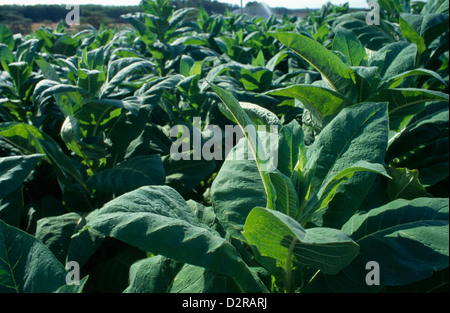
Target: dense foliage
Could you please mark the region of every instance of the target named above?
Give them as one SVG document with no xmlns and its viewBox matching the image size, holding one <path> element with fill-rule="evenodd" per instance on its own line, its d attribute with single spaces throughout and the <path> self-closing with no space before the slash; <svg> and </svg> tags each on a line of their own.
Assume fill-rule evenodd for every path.
<svg viewBox="0 0 450 313">
<path fill-rule="evenodd" d="M 449 1 L 440 0 L 411 4 L 407 1 L 381 1 L 381 25 L 367 25 L 365 12 L 348 13 L 348 7 L 325 6 L 304 19 L 292 17 L 262 19 L 232 14 L 210 15 L 202 8 L 174 9 L 167 0 L 143 1 L 143 11 L 122 16 L 135 28 L 119 31 L 92 28 L 73 35 L 66 34 L 62 22 L 56 29 L 42 28 L 29 35 L 12 35 L 6 27 L 0 25 L 0 292 L 341 292 L 448 291 L 449 244 L 448 229 L 449 120 L 448 71 Z M 217 137 L 211 126 L 259 127 L 256 137 L 248 135 L 233 145 L 230 155 L 251 151 L 248 159 L 225 158 L 226 139 L 219 136 L 218 158 L 196 158 L 195 133 L 203 145 Z M 263 135 L 277 130 L 277 168 L 270 167 L 259 145 L 272 137 Z M 177 159 L 170 150 L 180 137 L 170 131 L 177 128 L 187 130 L 188 159 Z M 80 285 L 67 285 L 65 265 L 76 261 L 81 267 Z M 369 261 L 379 264 L 380 283 L 367 284 Z M 183 19 L 194 12 L 198 16 L 195 22 Z"/>
</svg>

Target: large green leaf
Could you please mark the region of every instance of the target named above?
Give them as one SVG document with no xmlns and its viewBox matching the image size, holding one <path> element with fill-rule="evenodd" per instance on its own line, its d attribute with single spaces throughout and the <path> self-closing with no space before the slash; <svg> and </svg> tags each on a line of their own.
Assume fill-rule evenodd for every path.
<svg viewBox="0 0 450 313">
<path fill-rule="evenodd" d="M 262 291 L 266 289 L 259 280 L 251 271 L 243 261 L 233 246 L 227 241 L 219 236 L 216 232 L 200 222 L 193 214 L 183 198 L 173 189 L 167 186 L 146 186 L 125 194 L 115 199 L 103 206 L 95 217 L 88 223 L 88 227 L 92 227 L 106 236 L 113 237 L 138 248 L 144 251 L 162 255 L 183 263 L 187 263 L 209 269 L 232 278 L 245 290 L 252 291 Z"/>
<path fill-rule="evenodd" d="M 449 15 L 448 14 L 415 14 L 401 13 L 400 16 L 399 22 L 403 36 L 413 43 L 417 45 L 419 53 L 423 53 L 430 44 L 434 40 L 446 31 L 448 31 Z"/>
<path fill-rule="evenodd" d="M 262 255 L 269 256 L 276 259 L 288 272 L 292 260 L 304 266 L 308 266 L 328 274 L 336 274 L 344 268 L 357 256 L 359 248 L 357 244 L 349 237 L 339 230 L 330 228 L 321 227 L 305 229 L 293 219 L 280 212 L 259 207 L 255 207 L 250 213 L 245 224 L 243 234 L 249 243 L 257 246 Z"/>
<path fill-rule="evenodd" d="M 410 283 L 430 276 L 435 271 L 449 266 L 449 246 L 448 227 L 449 217 L 448 213 L 449 207 L 449 199 L 433 198 L 417 198 L 410 201 L 404 200 L 396 200 L 386 205 L 368 212 L 355 215 L 341 229 L 354 239 L 361 247 L 360 256 L 356 261 L 373 260 L 379 262 L 381 269 L 381 285 L 398 285 Z M 351 266 L 346 274 L 361 272 L 358 266 Z"/>
<path fill-rule="evenodd" d="M 17 228 L 8 225 L 0 219 L 0 292 L 5 293 L 46 293 L 53 292 L 57 289 L 65 284 L 66 272 L 63 266 L 50 251 L 45 245 L 32 236 Z"/>
<path fill-rule="evenodd" d="M 449 151 L 448 140 L 449 114 L 447 102 L 434 102 L 426 105 L 424 111 L 411 118 L 404 128 L 390 139 L 387 154 L 387 162 L 394 162 L 396 167 L 405 167 L 419 170 L 419 179 L 424 186 L 429 187 L 447 178 L 449 174 Z"/>
<path fill-rule="evenodd" d="M 23 182 L 31 172 L 44 155 L 40 154 L 32 154 L 34 155 L 16 156 L 4 157 L 0 158 L 0 173 L 3 173 L 0 177 L 0 198 L 4 197 L 21 186 Z"/>
<path fill-rule="evenodd" d="M 133 292 L 138 293 L 202 293 L 227 292 L 226 277 L 207 269 L 189 264 L 184 264 L 162 256 L 158 255 L 145 259 L 141 260 L 133 264 L 130 269 L 130 284 L 124 292 L 129 293 Z"/>
<path fill-rule="evenodd" d="M 88 70 L 80 68 L 78 72 L 78 81 L 77 85 L 92 94 L 96 94 L 103 84 L 105 80 L 105 77 L 104 72 L 102 72 L 98 70 Z"/>
<path fill-rule="evenodd" d="M 379 66 L 379 74 L 383 81 L 387 81 L 402 73 L 415 69 L 416 63 L 417 46 L 411 43 L 400 41 L 385 46 L 374 54 L 369 60 L 369 66 Z"/>
<path fill-rule="evenodd" d="M 444 85 L 448 85 L 445 81 L 440 75 L 433 71 L 423 68 L 418 68 L 402 73 L 390 78 L 388 82 L 389 88 L 394 88 L 401 84 L 407 77 L 416 76 L 420 76 L 420 75 L 433 77 L 434 78 Z"/>
<path fill-rule="evenodd" d="M 322 128 L 331 121 L 333 117 L 337 115 L 343 108 L 351 105 L 352 103 L 350 100 L 339 93 L 330 89 L 311 85 L 294 85 L 288 87 L 272 90 L 266 93 L 272 95 L 294 98 L 300 101 L 304 106 L 312 115 L 317 121 L 321 128 Z"/>
<path fill-rule="evenodd" d="M 431 276 L 436 271 L 448 268 L 449 264 L 449 217 L 448 213 L 449 203 L 448 199 L 440 198 L 418 198 L 411 200 L 398 199 L 378 208 L 356 214 L 341 229 L 350 236 L 360 247 L 360 252 L 356 259 L 338 275 L 334 276 L 319 274 L 312 281 L 306 289 L 311 292 L 376 292 L 387 286 L 402 286 L 423 280 Z M 379 285 L 366 285 L 366 276 L 370 273 L 366 266 L 369 261 L 376 261 L 379 266 Z"/>
<path fill-rule="evenodd" d="M 264 141 L 260 136 L 258 130 L 252 120 L 247 114 L 233 95 L 227 91 L 214 85 L 210 85 L 214 91 L 221 99 L 233 121 L 237 123 L 243 132 L 255 161 L 259 172 L 261 176 L 268 200 L 267 207 L 273 208 L 273 191 L 270 185 L 270 180 L 267 173 L 275 169 L 277 165 L 278 149 L 278 136 L 276 136 L 276 140 L 272 140 L 274 137 L 272 133 L 274 127 L 270 127 L 270 131 Z M 267 148 L 267 139 L 268 139 L 270 146 Z M 275 141 L 276 146 L 271 145 Z M 276 126 L 276 131 L 278 131 L 278 127 Z"/>
<path fill-rule="evenodd" d="M 52 216 L 40 219 L 37 222 L 37 226 L 35 236 L 38 240 L 45 244 L 60 262 L 64 264 L 65 263 L 68 250 L 72 235 L 73 235 L 78 224 L 81 220 L 81 215 L 74 212 L 56 216 Z M 75 261 L 74 259 L 69 261 Z"/>
<path fill-rule="evenodd" d="M 310 194 L 315 196 L 323 184 L 338 173 L 360 161 L 365 161 L 371 163 L 383 163 L 388 141 L 388 128 L 387 107 L 386 103 L 364 103 L 345 108 L 325 127 L 313 143 L 309 147 L 307 153 L 307 163 L 303 171 L 306 180 L 311 186 Z M 339 185 L 332 200 L 328 204 L 327 211 L 323 217 L 326 226 L 332 225 L 338 229 L 356 211 L 369 191 L 376 174 L 360 172 L 354 174 L 351 178 Z"/>
<path fill-rule="evenodd" d="M 366 21 L 367 12 L 351 12 L 353 13 L 344 14 L 336 18 L 333 22 L 332 26 L 335 28 L 339 26 L 345 28 L 354 32 L 362 44 L 368 49 L 376 51 L 389 44 L 397 41 L 400 39 L 400 35 L 395 26 L 384 19 L 380 19 L 380 25 L 368 25 Z"/>
<path fill-rule="evenodd" d="M 334 90 L 351 99 L 353 99 L 355 89 L 354 80 L 354 74 L 350 66 L 346 64 L 336 55 L 327 49 L 322 45 L 316 41 L 300 34 L 279 32 L 277 33 L 270 32 L 269 34 L 297 53 L 321 73 L 322 77 L 330 86 Z"/>
<path fill-rule="evenodd" d="M 394 130 L 399 130 L 412 115 L 419 113 L 425 108 L 425 103 L 429 101 L 435 101 L 444 100 L 448 102 L 449 98 L 449 95 L 442 92 L 430 90 L 413 88 L 395 88 L 391 89 L 384 89 L 375 97 L 371 100 L 382 102 L 384 101 L 389 102 L 389 106 L 390 128 Z"/>
<path fill-rule="evenodd" d="M 449 0 L 437 0 L 433 1 L 427 1 L 420 14 L 437 13 L 447 13 L 448 15 L 449 9 Z"/>
<path fill-rule="evenodd" d="M 345 168 L 334 175 L 324 182 L 316 194 L 311 195 L 301 213 L 300 218 L 301 223 L 304 224 L 308 221 L 318 219 L 318 216 L 321 216 L 328 205 L 335 195 L 338 187 L 344 182 L 353 177 L 355 173 L 362 172 L 370 172 L 382 175 L 390 178 L 383 166 L 380 164 L 374 164 L 364 161 L 359 161 L 354 164 Z"/>
<path fill-rule="evenodd" d="M 389 171 L 393 179 L 387 182 L 387 194 L 391 200 L 402 199 L 412 200 L 412 199 L 420 197 L 426 197 L 430 196 L 425 189 L 421 184 L 418 178 L 419 172 L 416 170 L 410 170 L 406 168 L 390 168 Z"/>
<path fill-rule="evenodd" d="M 278 165 L 277 169 L 283 174 L 288 177 L 292 176 L 298 163 L 302 170 L 303 166 L 306 161 L 306 149 L 304 139 L 304 135 L 303 130 L 299 123 L 295 119 L 289 123 L 283 126 L 280 130 L 279 149 L 278 154 L 284 157 L 278 159 Z"/>
<path fill-rule="evenodd" d="M 123 291 L 126 293 L 164 293 L 168 292 L 177 274 L 183 266 L 183 264 L 161 255 L 157 255 L 152 257 L 140 260 L 134 263 L 130 268 L 129 280 L 130 282 L 129 286 Z"/>
<path fill-rule="evenodd" d="M 44 154 L 46 159 L 53 167 L 59 179 L 68 187 L 75 183 L 79 183 L 81 186 L 85 186 L 83 177 L 70 158 L 66 155 L 52 138 L 31 125 L 20 123 L 2 123 L 0 126 L 0 135 L 9 143 L 28 154 Z"/>
<path fill-rule="evenodd" d="M 276 194 L 276 201 L 278 205 L 279 210 L 285 214 L 294 218 L 297 216 L 299 207 L 300 205 L 298 196 L 295 188 L 293 183 L 290 178 L 284 175 L 277 170 L 269 173 L 269 177 Z"/>
<path fill-rule="evenodd" d="M 265 206 L 267 202 L 267 198 L 261 178 L 254 160 L 236 160 L 230 159 L 225 161 L 213 182 L 211 189 L 211 198 L 215 212 L 222 226 L 234 237 L 242 239 L 242 230 L 247 216 L 252 209 L 257 206 Z M 238 145 L 236 149 L 244 150 L 242 142 Z"/>
<path fill-rule="evenodd" d="M 133 157 L 122 162 L 113 168 L 104 170 L 93 175 L 87 181 L 88 185 L 97 190 L 107 192 L 121 194 L 138 188 L 142 186 L 151 185 L 160 185 L 164 184 L 166 176 L 162 161 L 160 155 L 143 155 L 139 156 Z"/>
<path fill-rule="evenodd" d="M 365 49 L 353 31 L 341 27 L 337 27 L 336 34 L 333 40 L 333 44 L 332 46 L 333 50 L 339 51 L 345 56 L 349 63 L 353 66 L 359 66 L 361 63 L 367 56 Z"/>
<path fill-rule="evenodd" d="M 137 72 L 142 71 L 147 72 L 155 68 L 154 64 L 146 60 L 137 58 L 125 58 L 130 60 L 125 60 L 130 62 L 123 63 L 126 61 L 122 59 L 111 62 L 108 68 L 108 72 L 107 81 L 102 87 L 100 91 L 100 98 L 104 98 L 113 92 L 115 88 L 119 86 L 124 80 L 133 76 Z M 116 66 L 118 62 L 120 62 L 120 66 Z M 127 65 L 123 67 L 123 65 Z"/>
</svg>

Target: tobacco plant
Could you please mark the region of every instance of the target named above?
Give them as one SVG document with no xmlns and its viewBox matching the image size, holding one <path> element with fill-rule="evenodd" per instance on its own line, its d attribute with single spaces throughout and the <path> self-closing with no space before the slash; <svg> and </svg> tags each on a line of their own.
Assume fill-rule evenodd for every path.
<svg viewBox="0 0 450 313">
<path fill-rule="evenodd" d="M 448 102 L 448 0 L 438 0 L 420 4 L 407 1 L 381 1 L 381 25 L 367 25 L 364 12 L 350 12 L 348 6 L 327 5 L 304 18 L 288 17 L 263 19 L 239 14 L 209 15 L 203 8 L 177 10 L 166 0 L 142 2 L 143 12 L 122 16 L 133 27 L 119 31 L 90 28 L 73 35 L 66 32 L 61 22 L 56 29 L 42 28 L 28 35 L 12 35 L 4 25 L 0 27 L 0 292 L 196 292 L 437 292 L 448 290 L 448 205 Z M 222 130 L 229 125 L 245 136 L 230 145 Z M 200 155 L 198 149 L 214 142 L 214 159 Z M 187 158 L 178 158 L 171 149 L 179 143 L 186 148 Z M 376 284 L 369 269 L 376 263 L 380 274 Z M 81 269 L 78 276 L 69 271 L 75 263 Z"/>
</svg>

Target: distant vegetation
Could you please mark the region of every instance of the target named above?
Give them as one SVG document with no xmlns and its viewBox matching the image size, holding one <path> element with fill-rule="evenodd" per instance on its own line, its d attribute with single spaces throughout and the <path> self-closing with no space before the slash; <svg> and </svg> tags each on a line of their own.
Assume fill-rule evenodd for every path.
<svg viewBox="0 0 450 313">
<path fill-rule="evenodd" d="M 59 5 L 35 5 L 31 6 L 17 5 L 0 5 L 0 24 L 6 24 L 13 33 L 29 33 L 33 30 L 31 25 L 48 24 L 57 23 L 65 20 L 65 17 L 69 11 L 64 4 Z M 90 5 L 80 5 L 80 14 L 81 24 L 85 25 L 89 24 L 97 28 L 102 24 L 108 25 L 116 25 L 126 22 L 120 15 L 142 11 L 142 6 L 112 6 Z M 177 9 L 189 7 L 199 8 L 203 7 L 208 14 L 224 14 L 227 10 L 231 11 L 239 9 L 239 6 L 216 1 L 204 0 L 175 0 L 171 2 Z M 306 14 L 305 9 L 293 10 L 285 8 L 271 8 L 273 14 L 280 15 L 299 15 Z M 247 3 L 247 7 L 253 6 L 258 3 L 256 1 Z"/>
</svg>

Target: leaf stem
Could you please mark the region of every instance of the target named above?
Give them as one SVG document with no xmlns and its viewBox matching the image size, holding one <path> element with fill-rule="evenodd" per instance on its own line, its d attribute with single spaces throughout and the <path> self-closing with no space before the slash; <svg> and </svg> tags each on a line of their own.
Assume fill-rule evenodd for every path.
<svg viewBox="0 0 450 313">
<path fill-rule="evenodd" d="M 293 291 L 293 286 L 292 267 L 292 257 L 294 248 L 297 241 L 297 240 L 298 239 L 294 238 L 290 245 L 286 259 L 286 270 L 285 268 L 286 274 L 286 293 L 292 293 Z"/>
</svg>

